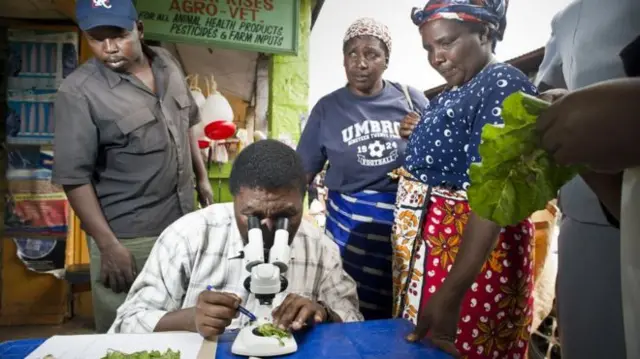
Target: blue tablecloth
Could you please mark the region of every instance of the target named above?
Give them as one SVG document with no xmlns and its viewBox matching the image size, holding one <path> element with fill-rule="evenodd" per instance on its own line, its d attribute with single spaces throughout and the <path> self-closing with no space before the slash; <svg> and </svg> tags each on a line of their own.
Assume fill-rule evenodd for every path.
<svg viewBox="0 0 640 359">
<path fill-rule="evenodd" d="M 411 330 L 412 325 L 404 320 L 381 320 L 356 323 L 342 324 L 328 324 L 320 325 L 305 333 L 296 335 L 299 346 L 298 352 L 285 357 L 292 359 L 300 358 L 311 359 L 327 358 L 338 359 L 387 359 L 392 358 L 415 359 L 451 359 L 448 355 L 426 344 L 414 344 L 406 342 L 405 337 Z M 45 339 L 34 339 L 8 342 L 0 344 L 0 359 L 23 359 L 45 341 Z M 241 358 L 231 354 L 231 346 L 236 333 L 229 333 L 220 336 L 216 359 L 222 359 Z"/>
</svg>

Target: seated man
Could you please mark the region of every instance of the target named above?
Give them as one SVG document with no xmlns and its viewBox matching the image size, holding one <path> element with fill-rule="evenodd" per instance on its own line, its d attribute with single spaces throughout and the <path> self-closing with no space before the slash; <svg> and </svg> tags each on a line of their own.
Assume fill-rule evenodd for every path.
<svg viewBox="0 0 640 359">
<path fill-rule="evenodd" d="M 184 216 L 169 226 L 158 239 L 143 269 L 133 284 L 127 298 L 118 311 L 109 333 L 142 333 L 166 331 L 196 331 L 206 338 L 221 334 L 227 328 L 241 328 L 249 319 L 236 311 L 240 304 L 254 313 L 258 306 L 257 298 L 245 289 L 243 283 L 249 274 L 244 267 L 243 250 L 248 238 L 248 218 L 252 216 L 261 220 L 265 250 L 273 244 L 276 219 L 288 218 L 291 249 L 291 258 L 287 272 L 288 288 L 274 298 L 273 324 L 294 330 L 300 329 L 303 325 L 327 321 L 340 322 L 361 321 L 355 282 L 343 269 L 338 247 L 318 228 L 302 220 L 304 195 L 306 190 L 306 176 L 300 160 L 294 150 L 279 141 L 263 140 L 246 147 L 236 159 L 228 182 L 235 202 L 213 205 Z"/>
</svg>

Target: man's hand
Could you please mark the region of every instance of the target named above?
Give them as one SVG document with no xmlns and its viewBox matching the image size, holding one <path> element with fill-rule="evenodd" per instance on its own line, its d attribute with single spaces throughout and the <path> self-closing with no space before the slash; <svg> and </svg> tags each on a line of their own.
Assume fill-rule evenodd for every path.
<svg viewBox="0 0 640 359">
<path fill-rule="evenodd" d="M 627 167 L 637 165 L 640 157 L 640 149 L 637 145 L 637 135 L 640 124 L 636 116 L 640 109 L 640 102 L 632 86 L 619 81 L 602 83 L 569 93 L 551 105 L 538 119 L 537 128 L 541 136 L 541 145 L 559 163 L 565 165 L 583 165 L 594 171 L 611 173 L 620 171 Z"/>
<path fill-rule="evenodd" d="M 411 134 L 419 122 L 420 118 L 416 112 L 409 112 L 402 121 L 400 127 L 399 132 L 402 139 L 408 139 Z"/>
<path fill-rule="evenodd" d="M 456 358 L 461 357 L 455 345 L 457 326 L 460 315 L 461 300 L 453 295 L 449 295 L 447 291 L 441 288 L 433 294 L 420 314 L 415 330 L 407 337 L 408 342 L 416 342 L 421 340 L 429 333 L 428 338 L 433 344 Z"/>
<path fill-rule="evenodd" d="M 198 200 L 200 204 L 203 208 L 213 204 L 213 192 L 208 178 L 204 178 L 204 179 L 197 182 L 196 188 L 198 196 Z"/>
<path fill-rule="evenodd" d="M 313 325 L 314 324 L 323 322 L 327 320 L 328 314 L 323 306 L 308 299 L 295 294 L 288 294 L 288 295 L 279 307 L 275 309 L 272 313 L 274 324 L 275 325 L 283 329 L 287 329 L 298 330 L 307 324 Z"/>
<path fill-rule="evenodd" d="M 224 332 L 226 327 L 230 325 L 231 321 L 238 315 L 237 309 L 241 302 L 240 298 L 234 294 L 211 291 L 206 291 L 200 292 L 195 309 L 195 324 L 197 332 L 203 337 L 210 340 Z"/>
<path fill-rule="evenodd" d="M 111 288 L 114 293 L 119 293 L 128 291 L 137 275 L 137 270 L 135 261 L 129 250 L 120 243 L 116 242 L 104 248 L 100 248 L 101 258 L 100 280 L 106 287 Z"/>
<path fill-rule="evenodd" d="M 551 89 L 549 90 L 544 92 L 539 95 L 538 98 L 548 102 L 553 103 L 565 96 L 569 93 L 569 91 L 565 89 Z"/>
</svg>

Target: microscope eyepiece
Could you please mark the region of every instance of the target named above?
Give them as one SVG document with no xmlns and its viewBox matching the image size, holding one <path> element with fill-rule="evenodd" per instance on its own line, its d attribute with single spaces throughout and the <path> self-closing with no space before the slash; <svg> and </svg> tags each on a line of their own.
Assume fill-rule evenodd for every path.
<svg viewBox="0 0 640 359">
<path fill-rule="evenodd" d="M 278 230 L 282 229 L 287 230 L 288 228 L 289 223 L 289 219 L 287 218 L 279 218 L 276 223 L 276 230 Z"/>
<path fill-rule="evenodd" d="M 248 219 L 248 227 L 249 231 L 251 229 L 259 228 L 261 227 L 259 218 L 258 218 L 254 216 L 249 216 Z"/>
</svg>

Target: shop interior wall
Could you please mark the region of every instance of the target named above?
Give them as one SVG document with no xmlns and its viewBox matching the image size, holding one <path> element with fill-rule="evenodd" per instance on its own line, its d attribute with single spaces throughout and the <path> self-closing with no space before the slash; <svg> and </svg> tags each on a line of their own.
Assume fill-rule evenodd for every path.
<svg viewBox="0 0 640 359">
<path fill-rule="evenodd" d="M 0 264 L 0 325 L 57 324 L 63 322 L 68 311 L 67 292 L 68 288 L 65 282 L 47 274 L 42 274 L 29 271 L 16 254 L 16 246 L 12 239 L 2 236 L 2 252 Z M 18 28 L 41 29 L 45 30 L 76 31 L 75 26 L 63 25 L 51 25 L 30 21 L 10 21 L 4 20 L 0 25 L 2 35 L 0 39 L 0 51 L 3 57 L 8 57 L 6 28 Z M 0 189 L 2 193 L 2 199 L 6 195 L 7 187 L 6 175 L 7 155 L 5 144 L 5 123 L 7 106 L 6 95 L 6 76 L 2 76 L 0 111 L 0 133 L 3 143 L 0 155 Z M 2 70 L 6 70 L 6 62 L 3 62 Z M 70 231 L 67 240 L 71 237 L 73 231 Z M 2 205 L 3 219 L 5 209 Z"/>
</svg>

